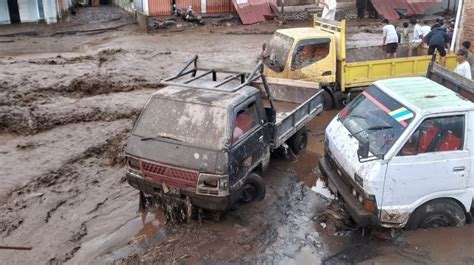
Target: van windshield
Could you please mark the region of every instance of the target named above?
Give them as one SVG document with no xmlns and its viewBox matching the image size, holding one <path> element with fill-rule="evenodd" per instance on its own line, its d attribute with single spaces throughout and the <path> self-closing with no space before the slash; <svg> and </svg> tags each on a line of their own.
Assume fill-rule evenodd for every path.
<svg viewBox="0 0 474 265">
<path fill-rule="evenodd" d="M 385 155 L 412 121 L 414 117 L 414 113 L 392 98 L 383 93 L 380 89 L 373 85 L 368 88 L 348 105 L 339 113 L 338 118 L 349 131 L 352 136 L 356 137 L 360 142 L 362 138 L 369 140 L 369 150 L 374 155 Z"/>
<path fill-rule="evenodd" d="M 284 69 L 288 58 L 289 52 L 294 42 L 293 38 L 284 35 L 280 33 L 276 32 L 272 38 L 264 54 L 264 64 L 271 69 L 276 72 L 282 72 Z"/>
<path fill-rule="evenodd" d="M 226 130 L 228 123 L 227 113 L 225 108 L 211 106 L 188 102 L 152 97 L 143 111 L 131 134 L 142 137 L 142 140 L 173 141 L 186 145 L 213 150 L 223 150 L 226 143 Z"/>
</svg>

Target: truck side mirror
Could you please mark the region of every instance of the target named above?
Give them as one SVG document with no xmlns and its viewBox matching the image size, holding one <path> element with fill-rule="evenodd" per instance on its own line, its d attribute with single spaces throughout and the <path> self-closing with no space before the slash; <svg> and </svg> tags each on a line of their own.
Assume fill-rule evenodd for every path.
<svg viewBox="0 0 474 265">
<path fill-rule="evenodd" d="M 361 139 L 359 142 L 359 146 L 357 152 L 360 161 L 362 159 L 367 159 L 369 154 L 369 143 L 368 139 Z"/>
</svg>

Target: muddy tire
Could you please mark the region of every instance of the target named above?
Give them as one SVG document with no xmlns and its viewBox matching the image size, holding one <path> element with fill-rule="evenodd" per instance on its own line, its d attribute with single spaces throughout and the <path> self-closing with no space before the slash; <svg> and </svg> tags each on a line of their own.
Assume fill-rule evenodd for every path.
<svg viewBox="0 0 474 265">
<path fill-rule="evenodd" d="M 331 94 L 326 90 L 325 89 L 322 93 L 323 106 L 323 110 L 330 110 L 334 108 L 335 107 L 334 100 Z"/>
<path fill-rule="evenodd" d="M 243 203 L 249 203 L 253 201 L 259 200 L 259 201 L 264 199 L 265 195 L 265 185 L 263 179 L 256 173 L 251 173 L 246 179 L 241 191 L 240 201 Z"/>
<path fill-rule="evenodd" d="M 288 145 L 296 155 L 300 154 L 306 147 L 307 146 L 308 138 L 307 131 L 305 127 L 303 127 L 294 135 L 289 139 L 287 143 Z"/>
<path fill-rule="evenodd" d="M 466 216 L 462 208 L 455 202 L 451 200 L 447 199 L 442 199 L 429 202 L 419 207 L 410 218 L 406 228 L 413 230 L 419 228 L 448 227 L 453 226 L 463 226 L 466 222 Z"/>
</svg>

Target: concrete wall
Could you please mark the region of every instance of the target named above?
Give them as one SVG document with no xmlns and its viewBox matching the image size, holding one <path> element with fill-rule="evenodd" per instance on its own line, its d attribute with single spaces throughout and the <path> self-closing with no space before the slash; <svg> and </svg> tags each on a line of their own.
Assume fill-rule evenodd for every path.
<svg viewBox="0 0 474 265">
<path fill-rule="evenodd" d="M 136 14 L 137 23 L 138 23 L 141 30 L 147 33 L 148 33 L 148 16 L 144 14 L 141 12 L 137 11 Z"/>
<path fill-rule="evenodd" d="M 10 24 L 10 19 L 8 7 L 8 3 L 7 0 L 0 0 L 0 24 Z"/>
</svg>

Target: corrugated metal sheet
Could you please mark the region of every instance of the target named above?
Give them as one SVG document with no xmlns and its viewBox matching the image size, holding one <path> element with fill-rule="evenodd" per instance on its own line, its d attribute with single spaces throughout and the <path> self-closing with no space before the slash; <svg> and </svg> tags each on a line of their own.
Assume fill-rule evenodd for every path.
<svg viewBox="0 0 474 265">
<path fill-rule="evenodd" d="M 206 13 L 220 13 L 233 12 L 234 10 L 231 0 L 206 0 Z M 203 12 L 205 11 L 203 10 L 202 10 Z"/>
<path fill-rule="evenodd" d="M 274 4 L 275 1 L 270 1 L 268 2 L 264 0 L 251 0 L 247 3 L 243 4 L 238 4 L 236 0 L 232 0 L 235 8 L 243 24 L 253 24 L 265 20 L 265 16 L 272 16 L 272 10 L 269 4 Z"/>
<path fill-rule="evenodd" d="M 423 14 L 426 10 L 430 9 L 436 5 L 439 4 L 439 0 L 425 0 L 422 2 L 415 2 L 412 0 L 412 3 L 408 3 L 408 0 L 389 0 L 391 1 L 383 0 L 371 0 L 377 12 L 385 18 L 391 20 L 395 20 L 400 18 L 400 17 L 396 10 L 398 9 L 402 9 L 406 10 L 408 16 L 416 15 L 419 14 Z"/>
<path fill-rule="evenodd" d="M 39 19 L 39 15 L 38 8 L 36 0 L 18 0 L 19 11 L 20 15 L 21 22 L 37 22 Z"/>
<path fill-rule="evenodd" d="M 192 6 L 193 11 L 198 13 L 199 15 L 201 12 L 201 0 L 176 0 L 176 4 L 179 8 L 183 9 L 187 9 L 190 6 Z"/>
<path fill-rule="evenodd" d="M 8 24 L 10 23 L 10 19 L 8 5 L 7 0 L 0 0 L 0 24 Z"/>
<path fill-rule="evenodd" d="M 148 0 L 148 8 L 149 16 L 162 16 L 171 15 L 172 9 L 171 0 Z"/>
</svg>

